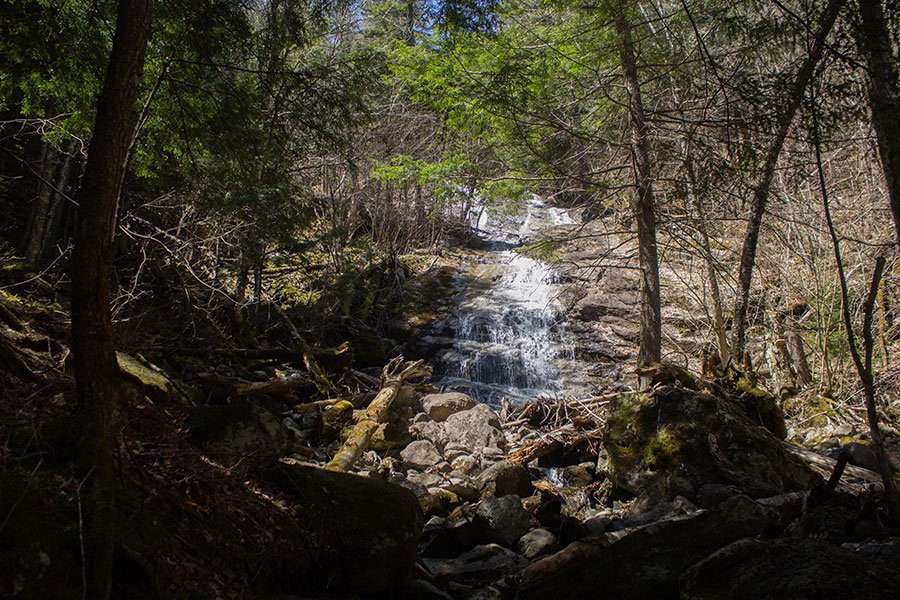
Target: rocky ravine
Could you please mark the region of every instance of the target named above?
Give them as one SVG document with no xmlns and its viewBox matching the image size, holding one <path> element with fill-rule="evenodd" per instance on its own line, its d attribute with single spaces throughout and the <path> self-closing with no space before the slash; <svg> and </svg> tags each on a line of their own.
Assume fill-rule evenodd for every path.
<svg viewBox="0 0 900 600">
<path fill-rule="evenodd" d="M 506 405 L 498 412 L 462 393 L 433 393 L 425 386 L 404 388 L 353 475 L 325 473 L 319 469 L 337 445 L 341 423 L 350 423 L 350 408 L 338 419 L 334 404 L 315 419 L 294 412 L 272 430 L 260 426 L 249 438 L 229 430 L 214 443 L 272 444 L 273 434 L 291 433 L 277 453 L 286 455 L 268 478 L 301 499 L 300 523 L 315 523 L 315 553 L 327 560 L 329 576 L 305 592 L 367 594 L 382 592 L 393 598 L 694 598 L 818 598 L 853 589 L 865 590 L 868 598 L 894 598 L 900 584 L 895 566 L 900 546 L 877 504 L 877 476 L 862 469 L 851 469 L 833 493 L 822 486 L 832 462 L 822 458 L 825 470 L 811 466 L 782 441 L 786 426 L 775 399 L 758 391 L 742 392 L 725 382 L 703 382 L 678 369 L 661 369 L 651 393 L 615 393 L 578 408 L 574 403 L 543 401 L 519 409 Z M 315 430 L 320 444 L 302 459 L 291 448 Z"/>
</svg>

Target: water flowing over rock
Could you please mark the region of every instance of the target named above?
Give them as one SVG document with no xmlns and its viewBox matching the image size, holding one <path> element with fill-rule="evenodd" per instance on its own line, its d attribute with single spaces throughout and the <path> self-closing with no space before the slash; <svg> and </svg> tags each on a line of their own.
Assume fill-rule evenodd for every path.
<svg viewBox="0 0 900 600">
<path fill-rule="evenodd" d="M 426 342 L 446 347 L 436 358 L 442 385 L 469 393 L 481 401 L 494 403 L 503 398 L 524 401 L 542 395 L 577 394 L 583 386 L 578 376 L 586 370 L 577 365 L 572 337 L 565 325 L 564 312 L 558 298 L 560 290 L 560 274 L 547 262 L 528 255 L 547 255 L 541 248 L 553 246 L 545 242 L 532 252 L 524 246 L 537 234 L 552 228 L 576 223 L 566 210 L 549 206 L 539 198 L 533 197 L 519 216 L 507 216 L 486 208 L 479 213 L 477 229 L 485 248 L 466 272 L 459 276 L 461 291 L 456 311 L 444 326 L 441 335 L 430 336 Z"/>
</svg>

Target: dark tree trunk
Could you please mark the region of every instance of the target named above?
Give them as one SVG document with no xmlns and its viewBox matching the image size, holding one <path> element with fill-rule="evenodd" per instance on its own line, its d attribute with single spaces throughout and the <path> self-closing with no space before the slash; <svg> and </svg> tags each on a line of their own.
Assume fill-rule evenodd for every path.
<svg viewBox="0 0 900 600">
<path fill-rule="evenodd" d="M 54 193 L 53 186 L 56 173 L 56 166 L 55 151 L 50 144 L 44 142 L 41 154 L 40 176 L 41 180 L 38 185 L 39 190 L 32 204 L 24 240 L 22 246 L 24 250 L 25 260 L 28 264 L 36 266 L 39 261 L 44 235 L 52 198 Z"/>
<path fill-rule="evenodd" d="M 791 86 L 787 105 L 778 118 L 774 136 L 767 151 L 760 178 L 756 185 L 752 202 L 751 216 L 746 231 L 741 253 L 738 282 L 739 284 L 734 315 L 732 353 L 736 357 L 740 357 L 744 350 L 746 322 L 751 284 L 762 220 L 766 209 L 770 189 L 775 170 L 784 142 L 814 70 L 824 51 L 825 43 L 840 10 L 845 0 L 830 0 L 823 13 L 809 54 L 801 66 Z"/>
<path fill-rule="evenodd" d="M 98 101 L 92 139 L 82 183 L 77 196 L 79 207 L 72 266 L 72 342 L 79 409 L 84 422 L 84 454 L 91 467 L 91 491 L 85 539 L 87 554 L 87 598 L 107 599 L 110 595 L 113 552 L 115 539 L 114 466 L 116 444 L 114 423 L 119 395 L 118 367 L 113 343 L 110 307 L 110 271 L 112 260 L 112 244 L 118 201 L 123 181 L 128 150 L 137 119 L 135 101 L 150 29 L 150 0 L 120 0 L 114 40 L 102 89 Z"/>
<path fill-rule="evenodd" d="M 877 139 L 880 158 L 884 174 L 898 245 L 900 245 L 900 85 L 896 58 L 893 54 L 890 35 L 880 0 L 859 0 L 860 16 L 859 45 L 867 64 L 869 101 L 872 123 Z"/>
<path fill-rule="evenodd" d="M 638 359 L 639 368 L 661 361 L 661 322 L 659 274 L 654 207 L 653 176 L 650 158 L 649 141 L 630 25 L 625 12 L 627 5 L 620 5 L 615 12 L 615 25 L 618 36 L 620 58 L 624 72 L 625 83 L 629 96 L 629 112 L 636 193 L 633 197 L 632 206 L 637 224 L 641 278 L 640 349 Z"/>
</svg>

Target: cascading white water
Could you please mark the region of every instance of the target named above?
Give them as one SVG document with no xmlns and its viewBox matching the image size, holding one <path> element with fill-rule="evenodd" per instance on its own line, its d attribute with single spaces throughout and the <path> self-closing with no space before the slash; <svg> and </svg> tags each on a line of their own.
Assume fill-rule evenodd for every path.
<svg viewBox="0 0 900 600">
<path fill-rule="evenodd" d="M 547 264 L 513 250 L 529 237 L 549 227 L 574 223 L 566 211 L 547 205 L 535 196 L 528 204 L 523 214 L 513 217 L 491 214 L 489 209 L 482 210 L 477 227 L 487 249 L 465 277 L 467 284 L 459 302 L 451 328 L 455 333 L 451 347 L 438 355 L 438 367 L 443 376 L 440 383 L 448 387 L 468 391 L 484 402 L 497 402 L 502 398 L 523 401 L 542 395 L 559 395 L 566 387 L 560 363 L 574 359 L 573 345 L 567 339 L 561 307 L 556 297 L 558 274 Z"/>
</svg>

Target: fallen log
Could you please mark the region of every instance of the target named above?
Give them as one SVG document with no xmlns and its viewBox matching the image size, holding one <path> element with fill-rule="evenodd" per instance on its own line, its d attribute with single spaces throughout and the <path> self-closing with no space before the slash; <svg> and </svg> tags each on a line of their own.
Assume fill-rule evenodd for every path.
<svg viewBox="0 0 900 600">
<path fill-rule="evenodd" d="M 353 427 L 344 443 L 325 468 L 332 471 L 348 471 L 368 447 L 372 436 L 378 426 L 386 420 L 389 409 L 404 383 L 412 379 L 430 376 L 431 370 L 422 360 L 404 364 L 402 356 L 392 359 L 384 369 L 382 376 L 382 388 Z"/>
<path fill-rule="evenodd" d="M 290 394 L 304 387 L 313 387 L 314 383 L 306 377 L 297 375 L 284 378 L 275 378 L 268 381 L 259 382 L 239 383 L 235 385 L 233 395 L 240 397 L 253 394 L 265 394 L 279 396 Z"/>
</svg>

